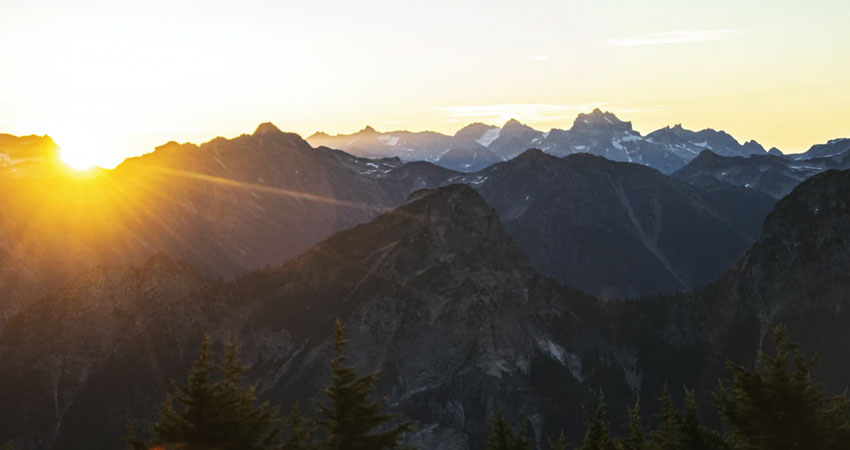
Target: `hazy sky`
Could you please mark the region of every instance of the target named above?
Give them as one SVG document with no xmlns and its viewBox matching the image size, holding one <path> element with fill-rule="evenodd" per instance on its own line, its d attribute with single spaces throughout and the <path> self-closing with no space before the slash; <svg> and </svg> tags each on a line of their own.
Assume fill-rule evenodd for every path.
<svg viewBox="0 0 850 450">
<path fill-rule="evenodd" d="M 611 111 L 643 133 L 677 122 L 694 129 L 709 127 L 727 130 L 741 141 L 751 139 L 795 153 L 832 138 L 850 135 L 850 0 L 770 1 L 723 0 L 698 2 L 675 0 L 441 1 L 203 1 L 161 2 L 0 0 L 0 132 L 50 134 L 60 145 L 93 151 L 99 163 L 112 166 L 124 157 L 147 152 L 169 140 L 202 142 L 218 135 L 230 137 L 253 130 L 259 122 L 272 121 L 282 129 L 308 135 L 315 131 L 353 132 L 369 124 L 380 130 L 429 129 L 450 133 L 472 120 L 500 124 L 512 116 L 540 129 L 569 128 L 576 114 L 597 107 Z"/>
</svg>

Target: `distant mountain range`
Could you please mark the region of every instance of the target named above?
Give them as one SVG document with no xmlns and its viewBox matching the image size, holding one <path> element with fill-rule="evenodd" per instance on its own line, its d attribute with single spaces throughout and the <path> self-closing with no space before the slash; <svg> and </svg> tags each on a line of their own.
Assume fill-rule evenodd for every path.
<svg viewBox="0 0 850 450">
<path fill-rule="evenodd" d="M 807 160 L 815 158 L 839 158 L 846 162 L 850 153 L 850 138 L 840 138 L 828 141 L 826 144 L 818 144 L 813 146 L 807 151 L 797 155 L 787 155 L 791 158 L 797 160 Z"/>
<path fill-rule="evenodd" d="M 748 157 L 724 157 L 716 154 L 709 150 L 704 150 L 698 157 L 693 159 L 688 165 L 672 174 L 674 178 L 705 188 L 720 183 L 743 187 L 760 191 L 778 199 L 787 194 L 800 183 L 813 175 L 828 169 L 850 169 L 850 139 L 845 146 L 838 146 L 839 153 L 829 153 L 836 148 L 822 152 L 823 147 L 817 146 L 811 154 L 828 154 L 820 157 L 791 159 L 772 155 L 752 155 Z"/>
<path fill-rule="evenodd" d="M 538 148 L 549 154 L 561 156 L 577 153 L 590 153 L 615 161 L 640 163 L 669 174 L 683 167 L 705 149 L 723 156 L 739 156 L 762 155 L 768 152 L 758 143 L 751 140 L 742 144 L 725 132 L 708 129 L 693 131 L 685 129 L 680 125 L 660 129 L 643 136 L 632 128 L 631 123 L 619 120 L 614 114 L 596 109 L 588 114 L 579 114 L 569 130 L 554 128 L 547 132 L 538 131 L 513 119 L 499 127 L 477 123 L 461 128 L 453 137 L 433 132 L 418 132 L 400 131 L 381 133 L 368 126 L 358 133 L 332 136 L 321 132 L 306 138 L 311 145 L 340 149 L 358 156 L 370 158 L 387 157 L 398 157 L 405 161 L 428 161 L 453 170 L 468 172 L 475 172 L 499 161 L 509 160 L 529 148 Z M 781 151 L 773 147 L 772 152 L 781 155 Z"/>
</svg>

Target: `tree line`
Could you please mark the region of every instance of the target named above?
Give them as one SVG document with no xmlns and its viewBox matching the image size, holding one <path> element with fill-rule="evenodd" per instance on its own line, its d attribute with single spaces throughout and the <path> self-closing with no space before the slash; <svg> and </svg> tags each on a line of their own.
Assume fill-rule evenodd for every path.
<svg viewBox="0 0 850 450">
<path fill-rule="evenodd" d="M 536 443 L 526 419 L 512 425 L 498 409 L 490 421 L 486 450 L 566 450 L 757 450 L 850 449 L 850 401 L 845 393 L 829 396 L 810 376 L 815 359 L 802 356 L 780 326 L 772 330 L 774 350 L 771 354 L 760 352 L 754 370 L 729 362 L 730 380 L 720 383 L 713 396 L 715 407 L 724 425 L 722 430 L 713 429 L 701 423 L 694 391 L 685 388 L 683 406 L 678 409 L 667 387 L 659 396 L 660 409 L 653 428 L 644 427 L 639 402 L 628 409 L 629 422 L 622 427 L 626 435 L 613 436 L 604 394 L 600 391 L 596 410 L 588 414 L 584 436 L 580 442 L 569 443 L 562 432 L 557 438 Z M 384 411 L 385 399 L 374 399 L 377 371 L 360 377 L 344 356 L 345 340 L 343 325 L 337 320 L 332 358 L 330 364 L 331 376 L 324 401 L 315 401 L 315 414 L 308 414 L 297 401 L 291 413 L 284 417 L 267 401 L 259 402 L 255 385 L 245 386 L 245 367 L 239 363 L 235 344 L 229 341 L 218 359 L 211 355 L 209 338 L 203 338 L 199 355 L 184 382 L 176 384 L 161 406 L 158 420 L 143 430 L 131 422 L 124 440 L 129 450 L 413 450 L 402 445 L 404 437 L 413 431 L 413 425 L 402 418 Z M 12 444 L 5 444 L 0 450 L 13 450 Z"/>
<path fill-rule="evenodd" d="M 175 384 L 174 392 L 163 402 L 158 421 L 150 425 L 142 437 L 135 424 L 130 424 L 124 440 L 129 450 L 331 450 L 369 450 L 400 449 L 399 443 L 404 434 L 412 430 L 412 425 L 396 416 L 383 412 L 383 399 L 372 399 L 379 371 L 359 377 L 355 367 L 348 365 L 344 352 L 345 341 L 343 325 L 337 320 L 336 325 L 333 356 L 330 362 L 331 380 L 325 391 L 327 398 L 325 402 L 316 402 L 317 417 L 307 415 L 297 402 L 291 413 L 284 418 L 268 401 L 260 402 L 256 395 L 256 385 L 245 387 L 243 381 L 245 368 L 239 364 L 235 345 L 228 340 L 221 361 L 216 367 L 210 354 L 209 337 L 203 339 L 199 356 L 190 370 L 185 382 Z"/>
<path fill-rule="evenodd" d="M 787 337 L 782 326 L 771 330 L 775 351 L 772 355 L 760 351 L 755 370 L 730 362 L 726 364 L 732 376 L 728 384 L 721 382 L 714 393 L 714 405 L 724 425 L 723 431 L 711 429 L 701 423 L 694 391 L 685 388 L 683 409 L 677 409 L 666 386 L 658 399 L 661 406 L 654 429 L 643 427 L 639 401 L 628 410 L 627 435 L 618 437 L 612 436 L 604 394 L 600 392 L 597 408 L 587 419 L 586 430 L 582 441 L 571 446 L 562 433 L 558 439 L 546 442 L 550 450 L 663 450 L 850 450 L 850 401 L 845 393 L 830 396 L 824 393 L 822 387 L 811 378 L 811 371 L 816 359 L 804 357 Z M 512 427 L 500 412 L 491 420 L 487 450 L 531 450 L 535 448 L 529 438 L 525 419 L 518 427 Z"/>
</svg>

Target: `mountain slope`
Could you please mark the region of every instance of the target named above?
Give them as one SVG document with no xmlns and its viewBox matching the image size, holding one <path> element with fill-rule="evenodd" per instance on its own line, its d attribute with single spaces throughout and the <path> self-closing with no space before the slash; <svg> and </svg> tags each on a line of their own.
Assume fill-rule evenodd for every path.
<svg viewBox="0 0 850 450">
<path fill-rule="evenodd" d="M 793 155 L 795 160 L 802 160 L 814 158 L 829 158 L 850 153 L 850 138 L 840 138 L 831 140 L 824 144 L 819 144 L 813 145 L 810 149 L 803 153 L 797 155 Z"/>
<path fill-rule="evenodd" d="M 36 302 L 14 317 L 0 333 L 0 405 L 0 434 L 4 441 L 14 437 L 24 448 L 107 448 L 117 446 L 116 435 L 129 417 L 127 407 L 138 407 L 143 415 L 151 415 L 153 403 L 169 390 L 168 380 L 186 369 L 197 347 L 199 332 L 211 328 L 209 320 L 213 316 L 202 299 L 208 284 L 189 267 L 159 255 L 139 267 L 113 266 L 97 268 L 76 279 L 61 291 Z M 113 435 L 108 438 L 103 437 L 105 430 Z"/>
<path fill-rule="evenodd" d="M 493 210 L 468 186 L 454 185 L 434 191 L 419 191 L 398 209 L 334 236 L 282 266 L 252 273 L 225 285 L 202 281 L 189 268 L 162 258 L 137 269 L 112 268 L 81 278 L 57 295 L 44 299 L 13 319 L 0 335 L 0 356 L 6 362 L 0 370 L 0 394 L 7 413 L 0 425 L 0 439 L 13 438 L 45 448 L 106 447 L 116 443 L 120 422 L 132 418 L 152 420 L 162 389 L 158 382 L 184 373 L 202 331 L 219 338 L 235 334 L 264 397 L 289 405 L 295 397 L 319 395 L 326 380 L 333 322 L 338 316 L 347 324 L 350 358 L 362 370 L 384 370 L 379 388 L 394 409 L 417 421 L 419 432 L 410 439 L 428 448 L 447 449 L 482 448 L 488 418 L 500 407 L 516 415 L 532 417 L 537 437 L 554 435 L 564 425 L 574 434 L 580 425 L 581 400 L 592 401 L 593 386 L 585 380 L 610 376 L 612 389 L 629 393 L 624 372 L 595 357 L 601 343 L 585 318 L 595 314 L 595 300 L 537 275 L 506 233 Z M 555 390 L 543 380 L 561 380 Z M 53 323 L 50 334 L 37 332 Z M 33 413 L 12 416 L 12 410 Z"/>
<path fill-rule="evenodd" d="M 830 170 L 804 182 L 777 204 L 765 222 L 763 237 L 721 279 L 691 293 L 600 305 L 595 300 L 536 274 L 491 208 L 469 187 L 458 185 L 416 192 L 399 208 L 335 235 L 281 266 L 251 273 L 226 284 L 206 281 L 189 267 L 160 256 L 137 268 L 107 266 L 88 273 L 57 293 L 30 306 L 0 331 L 0 440 L 14 438 L 25 448 L 115 447 L 126 419 L 152 420 L 170 378 L 182 376 L 194 356 L 201 333 L 210 332 L 216 342 L 234 335 L 264 397 L 288 406 L 297 395 L 303 400 L 317 394 L 326 380 L 333 321 L 339 316 L 349 329 L 349 355 L 362 371 L 383 369 L 379 390 L 392 409 L 416 420 L 418 432 L 409 438 L 424 448 L 449 449 L 483 448 L 487 420 L 497 408 L 530 419 L 531 431 L 539 446 L 562 429 L 576 438 L 596 388 L 604 388 L 613 410 L 656 395 L 664 384 L 696 387 L 703 396 L 715 387 L 726 356 L 747 363 L 761 346 L 769 325 L 783 321 L 805 350 L 819 349 L 821 376 L 832 387 L 848 384 L 844 360 L 850 345 L 844 337 L 850 298 L 850 172 Z M 573 188 L 592 175 L 615 186 L 629 182 L 629 172 L 651 170 L 581 154 L 561 159 L 533 150 L 514 160 L 526 167 L 494 166 L 494 172 L 533 168 L 538 177 L 564 176 L 556 164 L 572 165 Z M 677 189 L 673 199 L 703 199 L 699 191 L 653 172 Z M 667 204 L 684 207 L 649 186 L 640 187 L 665 210 Z M 632 206 L 647 201 L 626 195 Z M 713 207 L 699 202 L 707 215 Z"/>
<path fill-rule="evenodd" d="M 612 162 L 600 157 L 581 154 L 558 158 L 536 150 L 529 150 L 513 160 L 493 166 L 481 172 L 465 177 L 498 212 L 508 231 L 516 240 L 536 268 L 566 284 L 603 296 L 634 296 L 687 289 L 712 280 L 738 259 L 757 237 L 760 222 L 774 201 L 759 193 L 735 192 L 732 199 L 729 192 L 711 192 L 693 188 L 641 165 Z M 744 218 L 740 211 L 756 212 L 756 218 Z"/>
<path fill-rule="evenodd" d="M 625 348 L 637 348 L 638 362 L 646 378 L 660 388 L 660 383 L 686 384 L 706 394 L 716 387 L 718 377 L 724 375 L 724 362 L 729 359 L 747 365 L 754 365 L 758 352 L 770 345 L 769 333 L 772 326 L 784 324 L 790 337 L 799 344 L 804 355 L 819 355 L 814 376 L 825 383 L 830 390 L 843 390 L 850 382 L 846 358 L 850 345 L 846 332 L 850 296 L 850 171 L 829 170 L 805 181 L 777 203 L 765 221 L 762 236 L 733 267 L 717 280 L 693 292 L 667 297 L 642 299 L 640 303 L 622 304 L 615 308 L 620 312 L 609 320 L 620 325 L 612 330 L 610 339 Z"/>
</svg>

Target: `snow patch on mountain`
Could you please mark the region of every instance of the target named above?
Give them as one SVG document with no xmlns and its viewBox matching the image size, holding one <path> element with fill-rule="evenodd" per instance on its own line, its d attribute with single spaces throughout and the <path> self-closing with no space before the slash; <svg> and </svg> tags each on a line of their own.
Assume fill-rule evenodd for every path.
<svg viewBox="0 0 850 450">
<path fill-rule="evenodd" d="M 476 142 L 485 147 L 487 147 L 500 136 L 501 132 L 501 128 L 495 128 L 485 131 L 480 138 L 476 139 Z"/>
</svg>

